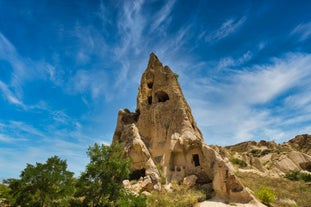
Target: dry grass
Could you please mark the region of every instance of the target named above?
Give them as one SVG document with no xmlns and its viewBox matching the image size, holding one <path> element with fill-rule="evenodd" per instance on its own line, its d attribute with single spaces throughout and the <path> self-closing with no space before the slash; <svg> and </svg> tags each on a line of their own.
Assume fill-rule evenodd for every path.
<svg viewBox="0 0 311 207">
<path fill-rule="evenodd" d="M 149 196 L 147 198 L 147 206 L 150 207 L 157 207 L 161 206 L 170 207 L 192 207 L 198 202 L 205 200 L 206 196 L 204 192 L 200 190 L 192 188 L 188 188 L 182 185 L 174 184 L 172 186 L 172 192 L 167 192 L 163 190 L 159 192 L 154 192 Z"/>
<path fill-rule="evenodd" d="M 283 178 L 278 178 L 262 177 L 256 174 L 252 173 L 246 173 L 239 172 L 237 175 L 245 186 L 249 188 L 253 191 L 258 191 L 262 187 L 267 187 L 276 192 L 277 196 L 276 200 L 272 204 L 273 207 L 291 207 L 295 206 L 304 207 L 311 207 L 311 185 L 302 181 L 291 181 L 287 179 Z M 292 202 L 295 201 L 297 205 Z"/>
</svg>

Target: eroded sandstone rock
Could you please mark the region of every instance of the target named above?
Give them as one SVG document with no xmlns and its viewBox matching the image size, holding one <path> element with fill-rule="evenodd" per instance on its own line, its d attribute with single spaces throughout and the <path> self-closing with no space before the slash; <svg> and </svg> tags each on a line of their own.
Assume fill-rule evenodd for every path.
<svg viewBox="0 0 311 207">
<path fill-rule="evenodd" d="M 147 68 L 142 76 L 138 94 L 136 112 L 131 112 L 126 109 L 119 111 L 117 124 L 113 139 L 113 141 L 119 141 L 125 143 L 125 149 L 132 160 L 131 170 L 134 172 L 144 172 L 142 177 L 147 176 L 146 185 L 141 183 L 137 189 L 148 191 L 159 187 L 160 179 L 161 174 L 167 183 L 173 181 L 181 182 L 186 178 L 193 175 L 197 178 L 195 182 L 201 185 L 210 184 L 217 195 L 229 201 L 242 202 L 249 202 L 252 198 L 250 194 L 237 179 L 229 165 L 224 161 L 218 153 L 204 143 L 202 135 L 192 115 L 191 110 L 183 95 L 176 76 L 168 66 L 163 66 L 157 57 L 152 52 Z"/>
</svg>

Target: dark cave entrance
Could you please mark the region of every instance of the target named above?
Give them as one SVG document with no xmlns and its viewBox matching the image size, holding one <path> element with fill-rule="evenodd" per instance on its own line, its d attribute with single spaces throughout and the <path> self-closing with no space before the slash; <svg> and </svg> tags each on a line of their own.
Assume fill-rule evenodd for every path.
<svg viewBox="0 0 311 207">
<path fill-rule="evenodd" d="M 160 91 L 155 94 L 158 102 L 165 102 L 169 100 L 169 97 L 167 93 L 162 91 Z"/>
<path fill-rule="evenodd" d="M 145 168 L 141 168 L 143 169 L 134 170 L 134 171 L 130 173 L 129 178 L 129 180 L 138 180 L 142 177 L 145 177 Z"/>
<path fill-rule="evenodd" d="M 194 164 L 195 167 L 200 166 L 199 155 L 197 154 L 193 154 L 192 156 Z"/>
<path fill-rule="evenodd" d="M 150 83 L 147 83 L 148 88 L 151 89 L 153 88 L 153 82 L 148 82 Z"/>
</svg>

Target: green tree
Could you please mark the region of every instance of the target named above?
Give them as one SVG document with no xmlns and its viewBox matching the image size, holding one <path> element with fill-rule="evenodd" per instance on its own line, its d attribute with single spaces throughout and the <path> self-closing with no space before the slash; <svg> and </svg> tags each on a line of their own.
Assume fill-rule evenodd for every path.
<svg viewBox="0 0 311 207">
<path fill-rule="evenodd" d="M 94 146 L 89 148 L 87 153 L 90 159 L 90 163 L 86 166 L 86 170 L 82 173 L 77 185 L 76 197 L 80 197 L 83 201 L 83 206 L 99 207 L 110 206 L 125 206 L 131 204 L 130 206 L 146 206 L 144 197 L 135 196 L 125 190 L 122 184 L 123 180 L 128 178 L 130 172 L 129 168 L 130 164 L 130 160 L 124 156 L 124 151 L 122 146 L 118 143 L 114 143 L 110 146 L 94 144 Z"/>
<path fill-rule="evenodd" d="M 61 160 L 58 156 L 53 156 L 47 160 L 44 164 L 40 163 L 36 163 L 36 165 L 27 164 L 27 166 L 22 172 L 19 179 L 9 179 L 5 181 L 9 186 L 11 190 L 11 194 L 15 201 L 15 205 L 19 205 L 22 207 L 44 207 L 69 206 L 69 202 L 74 192 L 73 173 L 67 170 L 67 164 L 65 160 Z"/>
<path fill-rule="evenodd" d="M 10 194 L 10 188 L 8 186 L 1 183 L 0 184 L 0 206 L 7 206 L 11 204 L 12 202 L 13 204 L 13 199 L 11 195 Z"/>
</svg>

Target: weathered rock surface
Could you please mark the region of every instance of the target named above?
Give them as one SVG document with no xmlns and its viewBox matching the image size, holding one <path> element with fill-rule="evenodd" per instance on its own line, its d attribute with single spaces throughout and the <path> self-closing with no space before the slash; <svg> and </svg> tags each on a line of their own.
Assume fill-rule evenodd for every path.
<svg viewBox="0 0 311 207">
<path fill-rule="evenodd" d="M 186 181 L 190 176 L 198 178 L 190 181 L 201 185 L 210 184 L 215 192 L 217 196 L 229 201 L 246 203 L 253 199 L 250 194 L 237 179 L 229 165 L 218 153 L 204 143 L 202 135 L 192 115 L 191 110 L 184 97 L 176 76 L 168 66 L 164 66 L 152 52 L 147 68 L 142 76 L 138 94 L 136 112 L 131 112 L 126 109 L 119 111 L 116 129 L 114 134 L 113 141 L 117 141 L 125 143 L 125 149 L 132 161 L 131 170 L 135 173 L 141 173 L 142 180 L 137 188 L 144 191 L 151 191 L 152 189 L 159 188 L 161 177 L 167 183 L 173 181 L 182 182 L 186 177 Z"/>
<path fill-rule="evenodd" d="M 306 172 L 311 172 L 311 135 L 303 134 L 305 135 L 298 135 L 294 138 L 282 144 L 277 144 L 274 142 L 261 141 L 259 142 L 252 141 L 244 142 L 231 146 L 224 147 L 214 146 L 212 147 L 224 158 L 229 157 L 237 159 L 242 161 L 247 165 L 242 167 L 244 171 L 245 170 L 255 170 L 261 175 L 267 175 L 277 177 L 281 176 L 285 173 L 295 170 L 302 170 Z"/>
<path fill-rule="evenodd" d="M 292 148 L 296 150 L 307 154 L 311 156 L 311 135 L 305 134 L 301 134 L 303 135 L 298 135 L 294 138 L 290 140 L 287 142 Z"/>
</svg>

